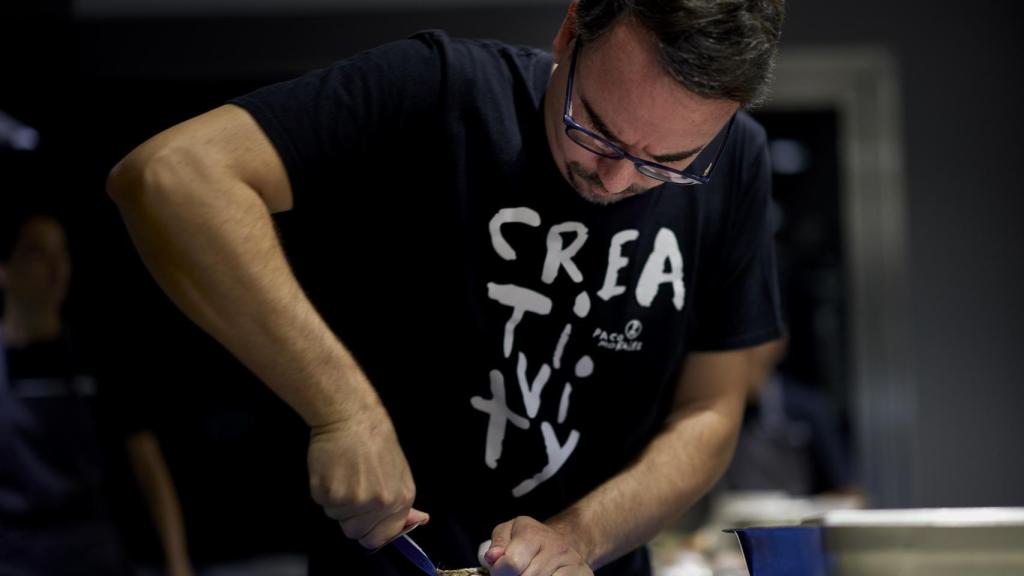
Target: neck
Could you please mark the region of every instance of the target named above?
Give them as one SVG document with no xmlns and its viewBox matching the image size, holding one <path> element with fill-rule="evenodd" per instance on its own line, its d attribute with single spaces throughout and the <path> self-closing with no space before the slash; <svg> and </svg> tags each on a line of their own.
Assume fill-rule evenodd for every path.
<svg viewBox="0 0 1024 576">
<path fill-rule="evenodd" d="M 28 313 L 14 306 L 8 301 L 5 306 L 5 316 L 3 320 L 4 344 L 9 347 L 22 347 L 40 341 L 57 339 L 61 333 L 61 325 L 59 315 L 56 311 L 42 314 Z"/>
</svg>

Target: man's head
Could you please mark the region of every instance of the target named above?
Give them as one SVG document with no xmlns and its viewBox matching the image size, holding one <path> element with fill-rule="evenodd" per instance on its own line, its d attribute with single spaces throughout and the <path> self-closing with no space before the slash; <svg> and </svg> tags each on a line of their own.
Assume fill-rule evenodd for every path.
<svg viewBox="0 0 1024 576">
<path fill-rule="evenodd" d="M 650 33 L 656 44 L 659 58 L 666 71 L 694 94 L 707 98 L 732 100 L 746 107 L 755 106 L 763 102 L 772 72 L 784 14 L 784 0 L 579 0 L 575 10 L 575 24 L 578 38 L 588 44 L 599 39 L 623 21 L 632 20 Z"/>
<path fill-rule="evenodd" d="M 56 217 L 42 213 L 31 213 L 18 219 L 5 232 L 4 237 L 0 242 L 0 287 L 4 294 L 5 308 L 16 307 L 22 316 L 38 316 L 58 314 L 67 296 L 70 279 L 71 263 L 63 226 Z"/>
<path fill-rule="evenodd" d="M 572 186 L 587 200 L 605 204 L 643 192 L 661 183 L 638 172 L 632 161 L 596 156 L 565 136 L 562 114 L 573 50 L 578 52 L 571 103 L 573 120 L 606 138 L 630 155 L 684 171 L 716 137 L 740 106 L 756 104 L 763 96 L 771 71 L 783 13 L 781 0 L 771 1 L 620 0 L 584 1 L 573 4 L 553 44 L 557 65 L 544 106 L 549 142 L 555 160 Z"/>
</svg>

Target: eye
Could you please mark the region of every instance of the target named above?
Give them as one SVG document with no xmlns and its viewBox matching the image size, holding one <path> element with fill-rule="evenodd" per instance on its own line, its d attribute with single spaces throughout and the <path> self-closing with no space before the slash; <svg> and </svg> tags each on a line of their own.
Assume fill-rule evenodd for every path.
<svg viewBox="0 0 1024 576">
<path fill-rule="evenodd" d="M 593 119 L 587 111 L 585 107 L 581 107 L 580 112 L 581 118 L 577 120 L 587 128 L 607 139 L 607 137 L 604 133 L 596 124 Z"/>
</svg>

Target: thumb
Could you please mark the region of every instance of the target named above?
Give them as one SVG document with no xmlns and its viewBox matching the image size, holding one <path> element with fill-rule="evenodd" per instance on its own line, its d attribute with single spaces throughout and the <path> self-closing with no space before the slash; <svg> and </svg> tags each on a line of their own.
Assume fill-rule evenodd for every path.
<svg viewBox="0 0 1024 576">
<path fill-rule="evenodd" d="M 489 539 L 479 544 L 477 558 L 480 566 L 490 569 L 493 568 L 493 563 L 486 560 L 486 554 L 490 549 L 493 541 Z"/>
<path fill-rule="evenodd" d="M 483 555 L 483 559 L 488 566 L 493 566 L 504 554 L 511 537 L 513 521 L 510 521 L 499 525 L 493 531 L 489 547 Z"/>
<path fill-rule="evenodd" d="M 428 523 L 430 519 L 429 514 L 418 510 L 414 508 L 411 508 L 408 514 L 404 525 L 404 529 L 410 529 L 413 527 Z"/>
</svg>

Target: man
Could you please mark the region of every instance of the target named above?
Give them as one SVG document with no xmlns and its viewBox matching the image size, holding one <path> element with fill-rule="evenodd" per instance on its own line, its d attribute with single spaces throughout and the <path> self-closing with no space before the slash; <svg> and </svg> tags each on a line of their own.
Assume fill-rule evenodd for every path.
<svg viewBox="0 0 1024 576">
<path fill-rule="evenodd" d="M 0 239 L 0 288 L 3 294 L 3 313 L 0 319 L 0 549 L 0 574 L 128 574 L 132 572 L 106 503 L 108 476 L 105 472 L 101 430 L 116 433 L 147 502 L 164 551 L 167 575 L 192 575 L 182 516 L 177 494 L 155 435 L 136 423 L 135 418 L 100 407 L 104 387 L 85 368 L 65 330 L 61 312 L 68 293 L 72 265 L 62 223 L 46 213 L 23 213 L 12 218 Z"/>
<path fill-rule="evenodd" d="M 408 567 L 359 550 L 378 548 L 409 527 L 431 521 L 415 532 L 417 541 L 446 568 L 474 564 L 478 544 L 494 575 L 649 574 L 646 553 L 636 550 L 709 488 L 729 461 L 753 368 L 745 348 L 780 336 L 768 215 L 769 175 L 763 130 L 738 109 L 761 98 L 781 27 L 782 1 L 677 2 L 573 2 L 549 54 L 490 42 L 454 40 L 434 31 L 381 47 L 296 80 L 267 88 L 160 133 L 116 166 L 107 184 L 148 267 L 171 298 L 293 407 L 312 428 L 308 456 L 312 496 L 338 524 L 311 559 L 311 573 L 400 573 Z M 284 236 L 299 276 L 335 271 L 334 282 L 308 282 L 306 296 L 283 255 L 269 214 L 294 208 L 300 236 Z"/>
</svg>

